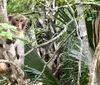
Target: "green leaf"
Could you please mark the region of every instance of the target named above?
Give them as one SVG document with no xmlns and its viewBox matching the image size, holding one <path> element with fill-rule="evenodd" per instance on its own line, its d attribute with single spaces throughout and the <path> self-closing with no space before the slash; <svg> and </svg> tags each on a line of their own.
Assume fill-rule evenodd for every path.
<svg viewBox="0 0 100 85">
<path fill-rule="evenodd" d="M 32 51 L 32 52 L 28 54 L 25 58 L 25 65 L 27 65 L 27 66 L 37 70 L 40 72 L 42 71 L 45 64 L 45 63 L 36 52 L 37 51 Z M 44 73 L 43 73 L 45 76 L 45 82 L 47 79 L 48 83 L 50 83 L 47 85 L 59 85 L 58 81 L 56 80 L 52 74 L 51 70 L 47 67 L 46 66 Z M 27 51 L 29 48 L 28 44 L 26 47 Z M 48 81 L 48 80 L 49 80 L 50 81 Z"/>
</svg>

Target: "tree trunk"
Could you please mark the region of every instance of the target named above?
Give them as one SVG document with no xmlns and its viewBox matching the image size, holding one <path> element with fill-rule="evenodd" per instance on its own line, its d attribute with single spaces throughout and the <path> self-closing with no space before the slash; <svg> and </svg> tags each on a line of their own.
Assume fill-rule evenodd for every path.
<svg viewBox="0 0 100 85">
<path fill-rule="evenodd" d="M 90 72 L 90 68 L 92 60 L 92 56 L 90 50 L 88 41 L 86 28 L 85 21 L 84 17 L 81 17 L 78 21 L 78 26 L 79 30 L 80 34 L 79 32 L 80 36 L 81 38 L 82 36 L 82 43 L 81 41 L 82 47 L 82 52 L 86 57 L 87 55 L 87 62 L 89 69 Z M 79 6 L 77 6 L 77 15 L 81 15 L 83 12 L 82 8 Z M 75 2 L 80 2 L 80 0 L 75 0 Z"/>
<path fill-rule="evenodd" d="M 89 85 L 100 85 L 100 41 L 98 45 L 96 48 L 95 55 L 94 56 L 92 65 L 91 70 L 90 78 Z"/>
<path fill-rule="evenodd" d="M 7 5 L 7 1 L 5 0 L 0 0 L 0 23 L 8 23 L 7 12 L 7 7 L 6 9 Z"/>
<path fill-rule="evenodd" d="M 100 15 L 98 14 L 96 18 L 94 24 L 95 24 L 94 28 L 95 26 L 94 30 L 95 29 L 96 43 L 98 44 L 96 48 L 95 53 L 92 64 L 91 69 L 90 78 L 89 85 L 100 85 L 100 36 L 99 32 L 100 30 Z"/>
<path fill-rule="evenodd" d="M 88 61 L 86 61 L 88 65 L 89 71 L 91 71 L 90 68 L 92 60 L 92 55 L 91 55 L 88 41 L 86 28 L 85 21 L 84 17 L 80 17 L 80 19 L 78 21 L 78 25 L 77 29 L 78 27 L 77 31 L 80 42 L 81 46 L 80 52 L 84 54 L 86 57 L 87 55 L 86 60 Z M 81 57 L 80 55 L 79 67 L 78 76 L 77 85 L 80 85 L 81 69 Z M 76 6 L 77 12 L 77 14 L 78 16 L 82 14 L 83 13 L 83 9 L 79 6 Z M 75 0 L 76 3 L 81 1 L 79 0 Z M 78 34 L 78 32 L 79 32 L 79 33 Z"/>
</svg>

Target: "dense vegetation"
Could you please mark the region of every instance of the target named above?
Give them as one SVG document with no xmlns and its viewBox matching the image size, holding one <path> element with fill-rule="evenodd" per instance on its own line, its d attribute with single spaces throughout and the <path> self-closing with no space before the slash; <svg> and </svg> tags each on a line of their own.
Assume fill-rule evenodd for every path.
<svg viewBox="0 0 100 85">
<path fill-rule="evenodd" d="M 87 85 L 89 81 L 89 76 L 90 66 L 91 60 L 95 50 L 96 44 L 94 44 L 92 25 L 92 21 L 95 19 L 97 10 L 100 9 L 100 4 L 99 6 L 100 1 L 94 0 L 19 0 L 7 0 L 7 5 L 8 15 L 13 14 L 22 14 L 28 17 L 29 18 L 29 22 L 25 33 L 28 42 L 25 42 L 25 53 L 26 51 L 25 58 L 25 66 L 24 70 L 28 80 L 29 78 L 29 85 L 33 85 L 31 84 L 38 82 L 36 81 L 40 81 L 45 85 Z"/>
</svg>

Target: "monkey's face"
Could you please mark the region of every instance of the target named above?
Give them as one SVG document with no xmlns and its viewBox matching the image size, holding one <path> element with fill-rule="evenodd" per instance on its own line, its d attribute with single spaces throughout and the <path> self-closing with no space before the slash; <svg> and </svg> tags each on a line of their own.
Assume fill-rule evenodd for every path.
<svg viewBox="0 0 100 85">
<path fill-rule="evenodd" d="M 18 32 L 19 31 L 23 30 L 23 25 L 25 20 L 22 18 L 18 18 L 14 20 L 14 24 L 17 28 Z"/>
<path fill-rule="evenodd" d="M 9 15 L 8 18 L 12 25 L 16 26 L 18 31 L 21 31 L 19 32 L 23 31 L 28 21 L 28 17 L 27 19 L 24 15 L 19 14 L 17 15 Z"/>
</svg>

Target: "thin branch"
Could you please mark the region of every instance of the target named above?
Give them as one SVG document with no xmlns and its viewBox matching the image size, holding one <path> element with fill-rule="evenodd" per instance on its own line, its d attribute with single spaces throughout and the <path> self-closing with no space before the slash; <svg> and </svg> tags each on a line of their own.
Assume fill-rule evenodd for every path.
<svg viewBox="0 0 100 85">
<path fill-rule="evenodd" d="M 70 9 L 73 16 L 76 28 L 78 37 L 79 41 L 80 39 L 81 44 L 82 42 L 79 32 L 78 33 L 79 28 L 77 22 L 77 20 L 75 18 L 74 11 L 72 7 L 70 5 L 67 0 L 64 1 L 66 1 L 69 8 Z M 81 55 L 78 63 L 79 66 L 78 71 L 78 76 L 77 85 L 80 85 L 80 81 L 81 73 Z M 80 52 L 82 55 L 82 49 L 81 47 Z M 81 46 L 82 48 L 82 43 Z"/>
<path fill-rule="evenodd" d="M 24 56 L 28 55 L 30 53 L 36 48 L 44 47 L 45 46 L 57 40 L 62 34 L 66 32 L 65 28 L 64 30 L 63 30 L 55 37 L 49 40 L 48 41 L 38 45 L 36 45 L 32 48 L 26 53 L 25 54 Z M 73 21 L 77 21 L 73 19 L 71 19 L 66 25 L 67 28 L 69 24 L 70 25 Z M 78 17 L 75 19 L 79 19 L 82 15 Z"/>
<path fill-rule="evenodd" d="M 93 7 L 98 7 L 96 8 L 100 7 L 100 4 L 93 2 L 80 2 L 78 3 L 70 4 L 70 6 L 81 5 L 79 6 L 91 5 Z M 68 8 L 69 6 L 68 5 L 64 5 L 64 6 L 55 7 L 54 9 L 48 8 L 52 10 L 50 11 L 54 11 L 57 10 L 61 8 Z M 22 12 L 23 15 L 36 14 L 41 13 L 37 11 L 36 12 L 32 11 L 33 12 L 23 13 Z M 43 6 L 44 6 L 44 5 L 43 4 Z"/>
<path fill-rule="evenodd" d="M 55 54 L 56 56 L 56 54 L 63 45 L 64 44 L 67 39 L 68 41 L 68 38 L 75 32 L 75 28 L 67 37 L 63 42 L 62 40 L 62 42 L 59 46 L 57 50 L 55 51 L 53 55 L 47 63 L 45 64 L 41 73 L 34 81 L 34 83 L 39 79 L 44 72 L 46 67 L 52 60 L 56 59 Z"/>
<path fill-rule="evenodd" d="M 78 2 L 80 3 L 69 4 L 69 6 L 68 5 L 67 5 L 56 7 L 52 10 L 57 10 L 61 8 L 67 8 L 70 6 L 74 6 L 77 5 L 82 6 L 91 5 L 93 7 L 100 7 L 100 4 L 93 2 Z"/>
<path fill-rule="evenodd" d="M 72 5 L 78 5 L 82 6 L 85 5 L 89 5 L 97 7 L 100 7 L 100 4 L 93 2 L 78 2 L 80 3 L 76 3 Z"/>
<path fill-rule="evenodd" d="M 55 41 L 56 40 L 67 31 L 65 29 L 63 30 L 59 33 L 60 34 L 50 40 L 39 45 L 34 46 L 34 47 L 26 53 L 25 54 L 24 56 L 28 55 L 30 53 L 34 50 L 34 48 L 39 48 L 47 45 Z M 66 26 L 68 27 L 68 25 L 69 25 L 75 20 L 73 19 L 69 21 Z"/>
</svg>

